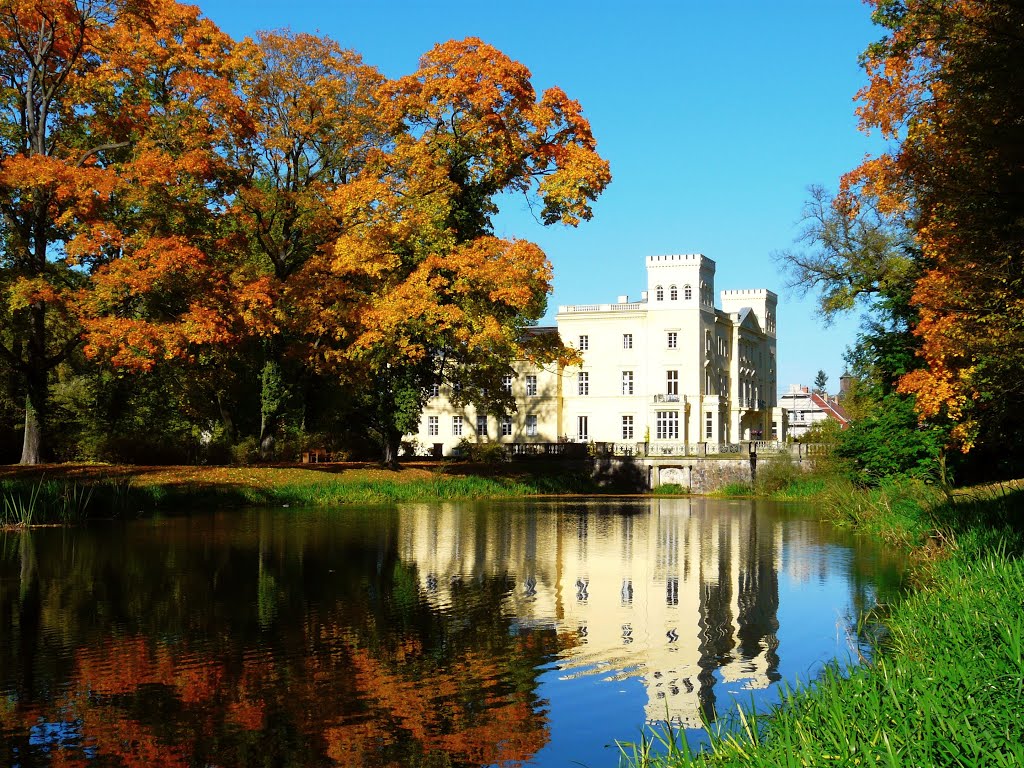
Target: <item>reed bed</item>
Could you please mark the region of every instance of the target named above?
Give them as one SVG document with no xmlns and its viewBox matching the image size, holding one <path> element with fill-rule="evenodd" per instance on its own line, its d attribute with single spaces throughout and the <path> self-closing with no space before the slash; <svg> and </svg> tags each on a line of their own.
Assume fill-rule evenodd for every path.
<svg viewBox="0 0 1024 768">
<path fill-rule="evenodd" d="M 987 493 L 950 500 L 930 489 L 894 487 L 847 499 L 832 510 L 840 521 L 860 525 L 902 541 L 918 541 L 916 574 L 922 588 L 884 611 L 881 635 L 871 661 L 849 671 L 830 665 L 818 677 L 783 691 L 780 704 L 764 715 L 739 710 L 732 731 L 709 730 L 710 748 L 694 753 L 679 732 L 666 728 L 646 732 L 636 743 L 620 745 L 623 766 L 638 768 L 801 766 L 884 766 L 888 768 L 943 766 L 1024 766 L 1024 570 L 1020 491 Z"/>
<path fill-rule="evenodd" d="M 38 524 L 71 523 L 86 519 L 96 486 L 65 480 L 48 480 L 42 478 L 34 482 L 11 480 L 0 481 L 0 526 L 29 526 Z"/>
</svg>

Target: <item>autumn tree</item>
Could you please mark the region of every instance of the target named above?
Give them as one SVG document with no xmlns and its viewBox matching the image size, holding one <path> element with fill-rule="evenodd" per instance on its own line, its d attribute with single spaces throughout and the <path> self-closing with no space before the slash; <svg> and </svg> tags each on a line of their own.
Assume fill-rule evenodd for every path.
<svg viewBox="0 0 1024 768">
<path fill-rule="evenodd" d="M 220 141 L 225 123 L 235 117 L 226 72 L 231 41 L 192 7 L 165 0 L 131 3 L 58 0 L 54 2 L 3 2 L 0 66 L 6 87 L 0 174 L 2 220 L 5 333 L 0 342 L 0 356 L 18 372 L 27 397 L 22 463 L 38 463 L 43 457 L 43 431 L 48 405 L 48 375 L 85 338 L 87 352 L 104 355 L 116 366 L 147 369 L 160 359 L 191 358 L 196 346 L 225 343 L 233 337 L 227 310 L 238 301 L 209 258 L 210 224 L 226 177 Z"/>
<path fill-rule="evenodd" d="M 566 351 L 526 331 L 543 313 L 550 288 L 550 264 L 541 250 L 530 242 L 494 238 L 492 223 L 500 193 L 520 192 L 536 201 L 542 223 L 575 225 L 592 216 L 591 204 L 610 181 L 608 165 L 596 152 L 596 142 L 578 104 L 555 87 L 537 97 L 527 68 L 476 38 L 438 44 L 422 58 L 417 73 L 386 83 L 380 91 L 380 111 L 394 139 L 387 148 L 371 154 L 359 176 L 333 194 L 330 202 L 344 225 L 334 250 L 333 273 L 344 277 L 360 294 L 351 343 L 343 356 L 375 380 L 391 384 L 370 390 L 403 405 L 401 413 L 418 413 L 431 383 L 447 380 L 466 385 L 462 397 L 484 399 L 500 390 L 500 377 L 516 357 L 549 360 Z M 393 423 L 383 441 L 386 461 L 395 461 L 400 434 L 416 422 L 404 416 Z"/>
<path fill-rule="evenodd" d="M 114 9 L 102 2 L 18 2 L 6 0 L 0 6 L 0 72 L 4 108 L 0 122 L 0 220 L 3 251 L 0 260 L 0 278 L 4 295 L 0 307 L 0 359 L 15 372 L 25 403 L 23 463 L 38 463 L 42 460 L 43 426 L 47 412 L 48 374 L 78 342 L 78 330 L 71 318 L 68 302 L 82 279 L 60 252 L 78 218 L 92 214 L 97 203 L 111 191 L 112 177 L 99 162 L 119 144 L 82 130 L 78 100 L 84 84 L 99 66 L 91 53 L 98 42 L 99 30 L 112 23 Z"/>
<path fill-rule="evenodd" d="M 869 48 L 863 59 L 870 83 L 861 91 L 860 115 L 864 129 L 877 129 L 894 144 L 890 152 L 869 160 L 844 178 L 844 188 L 871 193 L 887 211 L 906 212 L 921 255 L 912 301 L 919 315 L 914 328 L 924 366 L 903 375 L 899 390 L 915 395 L 920 416 L 949 420 L 954 441 L 965 451 L 980 443 L 1020 445 L 1009 425 L 1022 421 L 1020 361 L 1024 347 L 1024 157 L 1024 122 L 1021 118 L 1024 72 L 1019 63 L 1024 57 L 1024 7 L 1010 0 L 872 0 L 875 21 L 887 30 L 886 38 Z"/>
<path fill-rule="evenodd" d="M 253 131 L 235 146 L 231 159 L 245 179 L 232 203 L 233 234 L 231 240 L 236 256 L 235 275 L 240 281 L 262 285 L 271 302 L 267 326 L 249 329 L 261 340 L 263 350 L 260 443 L 268 446 L 289 400 L 299 400 L 302 410 L 307 406 L 302 384 L 323 368 L 320 350 L 337 348 L 350 324 L 347 307 L 352 304 L 351 287 L 330 270 L 334 242 L 341 234 L 344 223 L 328 203 L 335 190 L 357 178 L 370 153 L 388 140 L 378 114 L 376 93 L 384 78 L 353 51 L 345 50 L 329 38 L 285 31 L 263 32 L 239 44 L 235 55 L 242 64 L 237 86 Z"/>
<path fill-rule="evenodd" d="M 827 324 L 839 314 L 861 310 L 861 330 L 845 355 L 854 383 L 843 402 L 857 428 L 834 432 L 837 454 L 848 460 L 860 482 L 879 482 L 882 478 L 904 475 L 941 477 L 947 430 L 931 422 L 919 424 L 914 414 L 914 396 L 896 392 L 900 378 L 923 364 L 916 354 L 921 345 L 913 333 L 918 311 L 909 303 L 913 286 L 922 269 L 919 250 L 915 246 L 907 210 L 892 210 L 865 189 L 848 189 L 834 197 L 824 187 L 812 186 L 803 213 L 803 225 L 796 248 L 774 254 L 775 260 L 788 272 L 789 286 L 801 295 L 814 294 L 819 314 Z M 813 391 L 824 393 L 828 377 L 820 370 Z M 873 444 L 890 447 L 867 450 Z"/>
</svg>

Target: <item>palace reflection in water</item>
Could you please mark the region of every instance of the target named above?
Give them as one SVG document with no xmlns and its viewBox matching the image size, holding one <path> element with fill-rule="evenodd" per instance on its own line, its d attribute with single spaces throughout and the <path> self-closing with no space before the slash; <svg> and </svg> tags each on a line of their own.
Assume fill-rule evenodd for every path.
<svg viewBox="0 0 1024 768">
<path fill-rule="evenodd" d="M 741 683 L 745 689 L 763 688 L 779 679 L 777 648 L 778 575 L 785 550 L 794 558 L 797 547 L 786 548 L 782 526 L 752 512 L 748 502 L 708 511 L 703 500 L 664 499 L 615 505 L 557 504 L 558 515 L 513 515 L 493 527 L 465 517 L 457 507 L 421 507 L 402 516 L 400 555 L 417 566 L 421 587 L 439 610 L 450 604 L 452 583 L 479 575 L 510 577 L 514 584 L 501 607 L 521 625 L 548 626 L 572 638 L 560 663 L 565 675 L 605 673 L 642 676 L 648 692 L 647 717 L 651 722 L 667 717 L 692 728 L 701 725 L 701 711 L 714 712 L 716 679 Z M 807 569 L 813 565 L 793 562 L 792 567 Z"/>
<path fill-rule="evenodd" d="M 396 507 L 234 512 L 63 530 L 0 533 L 0 764 L 110 766 L 176 765 L 423 766 L 615 764 L 610 740 L 635 738 L 642 722 L 669 718 L 689 728 L 730 708 L 739 694 L 769 699 L 772 684 L 836 656 L 836 619 L 871 603 L 877 591 L 897 584 L 898 562 L 799 513 L 755 502 L 637 499 L 403 505 Z"/>
</svg>

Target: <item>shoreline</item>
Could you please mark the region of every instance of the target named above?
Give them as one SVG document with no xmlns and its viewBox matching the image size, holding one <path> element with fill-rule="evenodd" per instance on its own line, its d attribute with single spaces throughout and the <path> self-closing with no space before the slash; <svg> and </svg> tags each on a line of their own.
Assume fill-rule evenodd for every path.
<svg viewBox="0 0 1024 768">
<path fill-rule="evenodd" d="M 900 485 L 853 493 L 842 499 L 822 495 L 833 523 L 898 545 L 910 554 L 913 590 L 896 602 L 873 609 L 860 619 L 882 629 L 870 659 L 848 671 L 831 664 L 817 676 L 783 692 L 781 703 L 762 714 L 740 710 L 731 721 L 741 727 L 724 733 L 710 728 L 711 750 L 691 753 L 684 736 L 668 726 L 646 730 L 635 743 L 619 744 L 625 768 L 767 768 L 782 765 L 819 766 L 845 765 L 927 768 L 931 766 L 1024 766 L 1024 710 L 1020 705 L 1024 683 L 1024 620 L 1020 611 L 1024 591 L 1024 485 L 1020 480 L 1004 485 L 958 490 L 948 497 L 931 487 Z"/>
<path fill-rule="evenodd" d="M 45 523 L 73 524 L 87 519 L 171 513 L 177 508 L 206 509 L 214 507 L 267 506 L 338 506 L 348 504 L 378 504 L 413 501 L 566 497 L 586 495 L 647 497 L 633 488 L 599 483 L 585 464 L 537 462 L 491 464 L 411 462 L 393 470 L 369 462 L 294 464 L 232 466 L 155 466 L 88 464 L 14 465 L 0 466 L 0 528 Z"/>
</svg>

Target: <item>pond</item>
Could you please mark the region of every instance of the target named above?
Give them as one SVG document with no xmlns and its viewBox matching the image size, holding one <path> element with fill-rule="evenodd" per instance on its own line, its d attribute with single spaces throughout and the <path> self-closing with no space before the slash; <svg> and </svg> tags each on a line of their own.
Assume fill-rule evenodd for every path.
<svg viewBox="0 0 1024 768">
<path fill-rule="evenodd" d="M 764 707 L 775 701 L 781 681 L 811 680 L 829 660 L 850 663 L 857 655 L 856 615 L 900 590 L 903 564 L 896 555 L 814 520 L 813 509 L 762 502 L 700 499 L 599 499 L 414 504 L 365 508 L 248 510 L 0 534 L 0 765 L 167 766 L 616 766 L 616 741 L 636 741 L 645 723 L 671 720 L 699 743 L 701 718 L 729 717 L 739 703 Z"/>
</svg>

